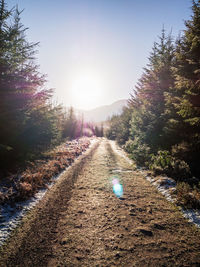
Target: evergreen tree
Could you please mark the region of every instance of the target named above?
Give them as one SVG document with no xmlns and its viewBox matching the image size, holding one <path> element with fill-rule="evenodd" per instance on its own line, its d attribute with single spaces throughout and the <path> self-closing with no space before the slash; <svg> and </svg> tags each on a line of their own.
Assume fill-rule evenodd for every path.
<svg viewBox="0 0 200 267">
<path fill-rule="evenodd" d="M 116 139 L 119 144 L 121 145 L 125 144 L 125 143 L 129 138 L 130 121 L 132 112 L 128 107 L 124 107 L 122 114 L 118 115 L 114 115 L 110 118 L 109 123 L 109 128 L 106 132 L 106 136 L 110 139 Z"/>
<path fill-rule="evenodd" d="M 76 137 L 78 122 L 75 115 L 73 107 L 69 107 L 71 108 L 69 109 L 67 114 L 66 115 L 63 131 L 63 136 L 64 138 L 68 137 L 70 139 L 76 138 L 77 136 Z"/>
<path fill-rule="evenodd" d="M 176 63 L 174 68 L 175 78 L 176 78 L 175 87 L 167 95 L 168 112 L 170 117 L 167 127 L 168 131 L 172 133 L 175 138 L 176 143 L 184 143 L 186 153 L 182 153 L 183 159 L 187 161 L 195 172 L 199 173 L 200 169 L 198 166 L 200 146 L 200 1 L 193 1 L 192 9 L 193 13 L 191 19 L 185 22 L 186 28 L 184 35 L 179 38 L 177 42 L 176 55 Z"/>
<path fill-rule="evenodd" d="M 104 127 L 103 123 L 101 123 L 100 136 L 101 137 L 105 136 L 104 135 Z"/>
<path fill-rule="evenodd" d="M 167 37 L 163 28 L 159 43 L 154 43 L 154 46 L 149 58 L 149 63 L 145 69 L 143 74 L 138 84 L 134 93 L 131 97 L 129 104 L 132 109 L 131 131 L 131 135 L 133 139 L 137 136 L 137 139 L 140 144 L 145 143 L 151 148 L 152 152 L 157 151 L 158 149 L 167 147 L 166 137 L 164 129 L 166 122 L 167 118 L 165 112 L 165 93 L 169 91 L 169 88 L 174 86 L 174 79 L 172 71 L 172 67 L 174 63 L 174 47 L 170 33 Z"/>
<path fill-rule="evenodd" d="M 56 122 L 53 110 L 48 103 L 53 91 L 44 89 L 45 77 L 38 72 L 38 67 L 34 62 L 34 55 L 36 51 L 37 43 L 29 43 L 26 39 L 26 29 L 20 21 L 21 12 L 16 8 L 8 10 L 4 0 L 0 0 L 0 129 L 0 167 L 4 169 L 20 160 L 28 159 L 28 153 L 30 156 L 37 147 L 46 148 L 51 142 L 56 133 L 56 129 L 52 126 Z"/>
</svg>

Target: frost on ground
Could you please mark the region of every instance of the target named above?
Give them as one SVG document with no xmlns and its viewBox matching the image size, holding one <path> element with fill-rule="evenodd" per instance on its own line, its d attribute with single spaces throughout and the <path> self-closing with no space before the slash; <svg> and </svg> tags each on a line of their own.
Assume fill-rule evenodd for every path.
<svg viewBox="0 0 200 267">
<path fill-rule="evenodd" d="M 176 201 L 176 194 L 175 196 L 176 188 L 176 183 L 172 178 L 166 177 L 154 177 L 154 178 L 149 175 L 141 168 L 139 171 L 145 178 L 147 180 L 153 185 L 154 185 L 161 194 L 164 195 L 167 200 L 173 203 Z M 189 209 L 185 209 L 181 208 L 184 217 L 188 219 L 191 223 L 195 224 L 196 226 L 200 228 L 200 210 Z M 111 141 L 111 145 L 113 150 L 128 161 L 133 166 L 133 162 L 127 155 L 123 150 L 116 145 L 115 141 Z M 118 170 L 119 173 L 122 170 Z"/>
<path fill-rule="evenodd" d="M 68 170 L 38 205 L 36 209 L 31 210 L 30 215 L 12 237 L 0 251 L 0 266 L 111 266 L 189 266 L 197 266 L 200 262 L 200 231 L 191 225 L 174 206 L 169 204 L 153 187 L 144 177 L 145 169 L 142 174 L 137 170 L 115 151 L 111 147 L 110 140 L 102 139 L 95 145 L 94 149 L 90 150 Z M 113 190 L 113 185 L 116 185 L 116 190 Z"/>
<path fill-rule="evenodd" d="M 182 210 L 184 217 L 188 219 L 190 222 L 195 224 L 196 226 L 200 228 L 200 210 L 184 209 L 182 207 Z"/>
<path fill-rule="evenodd" d="M 144 174 L 144 177 L 157 188 L 158 191 L 165 196 L 167 200 L 173 203 L 176 201 L 176 193 L 175 195 L 176 189 L 176 182 L 172 179 L 168 177 L 160 177 L 156 179 L 157 178 L 152 178 L 151 176 Z M 188 219 L 191 223 L 195 224 L 196 226 L 200 228 L 200 210 L 188 209 L 181 208 L 180 210 L 182 211 L 184 217 Z M 144 171 L 140 171 L 141 173 Z"/>
<path fill-rule="evenodd" d="M 27 213 L 29 211 L 42 199 L 45 194 L 47 190 L 48 189 L 42 189 L 33 197 L 30 199 L 26 201 L 20 202 L 12 205 L 12 206 L 7 204 L 2 207 L 1 206 L 0 225 L 0 247 L 8 237 L 10 234 L 17 226 L 21 221 L 21 220 Z"/>
<path fill-rule="evenodd" d="M 171 202 L 175 202 L 175 195 L 173 194 L 176 190 L 176 183 L 173 179 L 166 177 L 152 178 L 151 176 L 147 175 L 145 175 L 145 178 L 155 186 L 159 192 L 160 192 L 165 196 L 167 200 Z M 141 171 L 139 172 L 143 173 L 145 172 Z"/>
<path fill-rule="evenodd" d="M 155 186 L 159 192 L 165 196 L 167 200 L 173 203 L 176 201 L 176 193 L 175 195 L 176 189 L 176 182 L 172 179 L 168 177 L 161 177 L 157 178 L 157 179 L 145 174 L 145 178 Z M 196 226 L 200 228 L 200 210 L 188 209 L 180 208 L 180 209 L 182 212 L 184 217 L 188 219 L 191 223 L 195 224 Z M 140 171 L 141 173 L 144 171 Z"/>
<path fill-rule="evenodd" d="M 1 206 L 0 207 L 0 246 L 3 246 L 2 245 L 9 236 L 14 229 L 19 225 L 22 219 L 27 213 L 29 211 L 34 207 L 35 207 L 40 200 L 42 200 L 46 193 L 56 182 L 61 176 L 69 167 L 68 167 L 58 175 L 55 176 L 51 178 L 51 181 L 47 184 L 46 188 L 43 188 L 38 191 L 34 196 L 29 199 L 25 201 L 22 201 L 10 204 L 5 204 Z M 92 148 L 97 141 L 96 137 L 92 139 L 90 139 L 90 144 L 89 148 Z"/>
</svg>

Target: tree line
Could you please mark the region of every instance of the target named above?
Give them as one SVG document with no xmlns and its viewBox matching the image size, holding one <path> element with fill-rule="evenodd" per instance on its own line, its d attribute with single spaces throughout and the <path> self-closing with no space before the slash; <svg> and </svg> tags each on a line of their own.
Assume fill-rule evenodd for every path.
<svg viewBox="0 0 200 267">
<path fill-rule="evenodd" d="M 0 0 L 0 177 L 20 165 L 39 156 L 42 152 L 59 143 L 66 138 L 71 139 L 79 137 L 83 135 L 102 135 L 102 130 L 91 123 L 85 123 L 83 118 L 77 118 L 72 107 L 67 111 L 60 105 L 53 104 L 53 90 L 45 88 L 46 77 L 39 72 L 39 68 L 35 61 L 35 56 L 38 43 L 31 43 L 27 41 L 26 34 L 27 29 L 22 23 L 20 17 L 21 13 L 16 6 L 9 10 L 4 0 Z"/>
<path fill-rule="evenodd" d="M 128 151 L 138 166 L 144 166 L 152 169 L 157 173 L 165 173 L 174 177 L 180 180 L 192 179 L 193 176 L 199 177 L 200 171 L 200 166 L 199 162 L 200 154 L 200 0 L 192 2 L 192 14 L 190 20 L 185 21 L 185 29 L 181 35 L 174 41 L 171 33 L 167 34 L 164 28 L 159 38 L 154 44 L 148 60 L 148 64 L 144 69 L 143 73 L 131 95 L 129 100 L 128 105 L 120 116 L 113 116 L 110 120 L 110 128 L 107 132 L 107 137 L 117 140 L 119 144 L 123 145 L 126 151 Z"/>
</svg>

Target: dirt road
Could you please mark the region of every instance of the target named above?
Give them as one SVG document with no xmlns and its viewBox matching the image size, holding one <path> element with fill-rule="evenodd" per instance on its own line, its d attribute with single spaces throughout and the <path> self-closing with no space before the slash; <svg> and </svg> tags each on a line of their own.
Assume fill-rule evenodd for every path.
<svg viewBox="0 0 200 267">
<path fill-rule="evenodd" d="M 43 201 L 26 218 L 10 240 L 0 255 L 0 266 L 87 266 L 200 266 L 200 231 L 185 220 L 177 208 L 165 200 L 163 196 L 156 191 L 149 182 L 144 179 L 139 172 L 132 170 L 130 164 L 112 148 L 110 140 L 102 139 L 96 147 L 89 151 L 68 170 L 63 175 L 56 185 L 50 190 Z M 123 186 L 124 193 L 121 198 L 116 197 L 112 190 L 112 179 L 118 179 Z"/>
</svg>

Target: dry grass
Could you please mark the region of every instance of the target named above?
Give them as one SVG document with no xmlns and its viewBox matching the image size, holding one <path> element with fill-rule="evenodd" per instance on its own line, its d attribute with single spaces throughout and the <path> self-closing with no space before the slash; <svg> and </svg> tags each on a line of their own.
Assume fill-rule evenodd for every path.
<svg viewBox="0 0 200 267">
<path fill-rule="evenodd" d="M 177 203 L 182 206 L 189 208 L 200 209 L 200 189 L 196 187 L 192 188 L 188 183 L 182 182 L 183 183 L 178 183 L 176 188 L 177 198 Z"/>
<path fill-rule="evenodd" d="M 0 193 L 0 203 L 2 203 L 23 200 L 28 198 L 32 196 L 41 188 L 45 187 L 48 182 L 54 177 L 71 165 L 75 159 L 80 155 L 89 147 L 90 143 L 89 138 L 81 138 L 81 139 L 68 142 L 61 145 L 57 147 L 53 150 L 49 152 L 45 153 L 45 160 L 40 160 L 33 162 L 29 162 L 29 166 L 24 172 L 19 175 L 12 175 L 9 177 L 7 177 L 7 184 L 5 183 L 4 189 Z"/>
<path fill-rule="evenodd" d="M 0 266 L 7 266 L 115 266 L 200 266 L 200 233 L 198 229 L 191 226 L 174 205 L 169 203 L 149 182 L 145 180 L 140 172 L 122 172 L 118 174 L 124 188 L 124 195 L 122 199 L 118 199 L 113 193 L 110 179 L 113 175 L 112 170 L 118 168 L 124 170 L 131 169 L 129 164 L 106 144 L 110 141 L 101 141 L 97 150 L 82 160 L 78 161 L 72 166 L 38 205 L 24 220 L 22 225 L 0 254 Z"/>
</svg>

